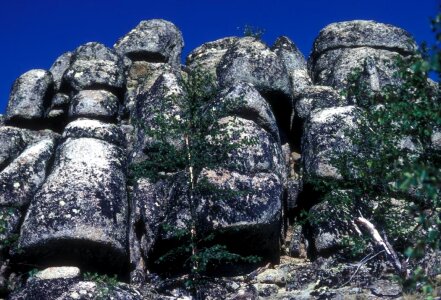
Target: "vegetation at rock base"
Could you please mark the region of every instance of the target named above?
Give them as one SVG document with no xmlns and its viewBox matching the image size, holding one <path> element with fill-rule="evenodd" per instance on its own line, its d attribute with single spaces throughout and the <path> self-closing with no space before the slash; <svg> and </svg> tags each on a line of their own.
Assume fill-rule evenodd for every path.
<svg viewBox="0 0 441 300">
<path fill-rule="evenodd" d="M 342 249 L 349 249 L 351 255 L 359 256 L 373 250 L 390 250 L 392 254 L 387 254 L 388 260 L 393 262 L 405 289 L 423 292 L 429 299 L 434 291 L 433 277 L 441 272 L 441 265 L 436 265 L 436 256 L 441 252 L 441 206 L 440 199 L 441 177 L 441 149 L 433 143 L 441 128 L 441 98 L 439 80 L 441 73 L 441 13 L 432 22 L 437 42 L 431 50 L 423 47 L 422 52 L 408 57 L 398 57 L 395 62 L 389 62 L 396 65 L 398 70 L 395 75 L 400 84 L 390 84 L 377 91 L 371 89 L 366 83 L 366 75 L 363 69 L 355 69 L 349 78 L 347 88 L 343 94 L 359 107 L 363 117 L 358 124 L 358 133 L 351 138 L 355 151 L 332 160 L 342 175 L 342 180 L 307 179 L 322 195 L 332 209 L 318 214 L 306 213 L 309 222 L 319 224 L 326 221 L 333 215 L 338 214 L 337 221 L 345 236 L 341 242 Z M 358 220 L 366 220 L 378 230 L 385 244 L 384 249 L 374 242 L 374 236 L 360 224 Z M 428 80 L 428 74 L 435 74 L 438 82 Z"/>
<path fill-rule="evenodd" d="M 110 294 L 115 287 L 117 286 L 118 282 L 116 275 L 112 276 L 98 274 L 96 273 L 92 273 L 86 272 L 83 276 L 85 281 L 92 281 L 96 283 L 97 287 L 95 299 L 99 300 L 102 299 L 107 299 Z"/>
<path fill-rule="evenodd" d="M 161 105 L 152 109 L 154 113 L 153 125 L 148 127 L 138 123 L 153 141 L 146 152 L 147 160 L 131 165 L 131 175 L 135 179 L 146 177 L 155 182 L 160 180 L 181 181 L 183 177 L 184 195 L 177 201 L 185 201 L 189 211 L 189 220 L 182 229 L 174 224 L 163 224 L 163 229 L 180 242 L 180 246 L 172 249 L 159 258 L 158 263 L 170 261 L 183 256 L 187 257 L 184 263 L 185 267 L 190 267 L 191 273 L 187 282 L 187 286 L 197 292 L 198 283 L 209 266 L 225 263 L 242 262 L 256 263 L 261 259 L 256 256 L 243 256 L 230 252 L 226 246 L 215 243 L 216 234 L 200 227 L 198 223 L 198 217 L 197 207 L 199 199 L 203 197 L 217 198 L 236 197 L 248 192 L 244 190 L 239 191 L 215 186 L 206 179 L 199 176 L 203 169 L 227 168 L 234 165 L 230 158 L 230 153 L 242 146 L 255 144 L 254 138 L 242 138 L 240 142 L 232 142 L 240 132 L 232 132 L 230 128 L 240 128 L 241 124 L 240 120 L 229 115 L 241 104 L 242 99 L 222 102 L 215 100 L 219 90 L 211 74 L 205 72 L 197 68 L 179 82 L 183 92 L 183 96 L 170 96 L 163 99 Z"/>
</svg>

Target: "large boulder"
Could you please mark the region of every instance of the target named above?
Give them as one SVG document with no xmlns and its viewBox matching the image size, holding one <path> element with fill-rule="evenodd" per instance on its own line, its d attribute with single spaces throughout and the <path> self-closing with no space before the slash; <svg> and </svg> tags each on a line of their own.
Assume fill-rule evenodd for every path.
<svg viewBox="0 0 441 300">
<path fill-rule="evenodd" d="M 393 73 L 398 69 L 394 64 L 394 57 L 399 56 L 405 57 L 415 53 L 417 47 L 411 35 L 402 29 L 393 26 L 372 21 L 364 21 L 358 20 L 353 21 L 334 23 L 324 28 L 319 34 L 314 43 L 313 50 L 309 62 L 311 75 L 314 83 L 320 85 L 327 85 L 339 89 L 345 89 L 347 82 L 347 77 L 357 68 L 362 71 L 365 81 L 374 91 L 389 83 L 396 84 L 397 80 L 393 77 Z"/>
<path fill-rule="evenodd" d="M 305 124 L 304 134 L 302 138 L 302 159 L 305 175 L 314 178 L 342 179 L 342 175 L 338 167 L 338 159 L 342 159 L 345 154 L 355 154 L 356 149 L 351 140 L 356 137 L 358 133 L 358 127 L 362 117 L 362 113 L 354 106 L 345 106 L 341 107 L 329 108 L 313 111 Z"/>
<path fill-rule="evenodd" d="M 70 103 L 69 116 L 71 118 L 85 117 L 93 119 L 98 119 L 115 120 L 118 112 L 119 102 L 118 98 L 110 92 L 103 90 L 82 90 L 77 94 L 73 97 Z"/>
<path fill-rule="evenodd" d="M 14 121 L 23 120 L 21 121 L 38 120 L 44 118 L 46 108 L 48 108 L 53 91 L 53 79 L 51 73 L 45 70 L 35 69 L 27 72 L 20 76 L 14 83 L 9 98 L 6 116 L 8 121 Z"/>
<path fill-rule="evenodd" d="M 125 69 L 123 60 L 120 55 L 113 50 L 108 48 L 102 44 L 94 42 L 91 42 L 78 47 L 73 53 L 70 66 L 68 67 L 63 76 L 63 81 L 65 81 L 68 87 L 75 92 L 87 89 L 103 89 L 118 93 L 125 87 L 125 80 L 124 71 Z"/>
<path fill-rule="evenodd" d="M 116 42 L 114 48 L 120 53 L 135 61 L 138 60 L 142 60 L 150 62 L 157 62 L 168 63 L 175 68 L 179 68 L 180 64 L 180 56 L 184 43 L 182 35 L 179 29 L 173 23 L 160 19 L 151 19 L 153 20 L 142 21 L 132 30 Z"/>
<path fill-rule="evenodd" d="M 261 93 L 270 93 L 281 94 L 287 97 L 291 97 L 291 84 L 288 73 L 285 66 L 279 57 L 273 52 L 260 40 L 252 37 L 245 37 L 236 41 L 223 56 L 217 68 L 217 75 L 220 85 L 224 87 L 229 87 L 241 82 L 245 82 L 253 84 Z"/>
<path fill-rule="evenodd" d="M 192 70 L 199 68 L 207 72 L 213 76 L 216 76 L 216 70 L 222 58 L 227 51 L 238 39 L 237 37 L 228 37 L 210 42 L 205 43 L 190 52 L 186 59 L 186 64 L 189 69 Z"/>
<path fill-rule="evenodd" d="M 128 206 L 126 192 L 126 178 L 125 174 L 126 162 L 125 152 L 120 148 L 107 142 L 93 138 L 67 138 L 63 144 L 58 148 L 52 171 L 33 199 L 25 217 L 21 230 L 19 245 L 25 258 L 46 265 L 59 261 L 74 263 L 87 269 L 95 268 L 115 273 L 122 272 L 127 260 L 127 232 Z"/>
<path fill-rule="evenodd" d="M 67 52 L 65 53 L 64 53 L 56 59 L 49 70 L 53 77 L 54 81 L 54 88 L 56 92 L 60 91 L 62 82 L 63 75 L 70 65 L 71 60 L 72 56 L 72 52 Z"/>
<path fill-rule="evenodd" d="M 280 57 L 286 68 L 292 83 L 292 92 L 295 97 L 299 93 L 306 87 L 312 84 L 312 82 L 308 74 L 307 63 L 303 55 L 297 47 L 289 38 L 285 36 L 280 36 L 275 42 L 271 49 L 275 53 Z"/>
<path fill-rule="evenodd" d="M 36 191 L 39 189 L 46 177 L 48 169 L 55 147 L 55 139 L 45 139 L 35 144 L 30 146 L 6 167 L 0 174 L 0 205 L 20 207 L 28 205 Z"/>
</svg>

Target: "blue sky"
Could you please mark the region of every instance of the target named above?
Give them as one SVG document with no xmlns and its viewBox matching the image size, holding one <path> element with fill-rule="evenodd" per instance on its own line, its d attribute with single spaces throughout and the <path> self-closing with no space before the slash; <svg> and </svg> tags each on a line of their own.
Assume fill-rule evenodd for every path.
<svg viewBox="0 0 441 300">
<path fill-rule="evenodd" d="M 61 54 L 87 42 L 96 41 L 112 46 L 114 42 L 144 19 L 163 18 L 176 24 L 183 33 L 185 44 L 183 59 L 194 48 L 205 42 L 232 35 L 242 36 L 244 25 L 251 25 L 265 29 L 264 39 L 270 46 L 279 35 L 286 35 L 292 39 L 304 54 L 308 56 L 313 42 L 321 28 L 333 22 L 358 19 L 374 20 L 399 26 L 410 32 L 418 42 L 433 40 L 429 25 L 429 17 L 436 15 L 440 0 L 434 0 L 313 0 L 309 1 L 301 0 L 273 0 L 269 1 L 257 0 L 153 0 L 120 0 L 74 0 L 9 0 L 2 3 L 0 7 L 0 114 L 5 111 L 10 88 L 15 78 L 28 70 L 38 68 L 48 69 L 56 58 Z"/>
</svg>

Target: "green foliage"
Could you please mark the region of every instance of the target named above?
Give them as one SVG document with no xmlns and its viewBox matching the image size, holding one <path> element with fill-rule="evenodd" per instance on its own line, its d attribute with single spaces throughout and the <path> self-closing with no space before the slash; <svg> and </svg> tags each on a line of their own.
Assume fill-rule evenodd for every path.
<svg viewBox="0 0 441 300">
<path fill-rule="evenodd" d="M 309 179 L 321 192 L 350 189 L 352 198 L 344 198 L 340 193 L 329 193 L 326 201 L 332 204 L 335 210 L 340 212 L 341 219 L 348 222 L 361 214 L 370 220 L 389 240 L 398 251 L 412 259 L 420 258 L 430 249 L 441 250 L 441 211 L 440 198 L 441 176 L 441 153 L 433 147 L 431 139 L 435 129 L 441 129 L 441 104 L 439 83 L 428 80 L 428 73 L 434 72 L 440 75 L 440 52 L 439 44 L 441 40 L 440 28 L 441 14 L 433 21 L 438 43 L 431 51 L 405 58 L 397 57 L 393 63 L 397 69 L 394 80 L 399 83 L 385 86 L 380 91 L 373 91 L 364 82 L 362 69 L 355 69 L 348 79 L 348 85 L 344 95 L 363 109 L 364 117 L 359 124 L 359 135 L 353 137 L 352 142 L 357 150 L 332 161 L 337 166 L 344 179 L 336 181 Z M 349 229 L 349 235 L 344 244 L 352 249 L 354 254 L 361 254 L 366 246 L 362 239 Z M 405 284 L 415 286 L 427 286 L 429 279 L 425 278 L 421 270 L 415 268 Z M 320 218 L 307 216 L 310 220 Z M 328 216 L 319 216 L 324 219 Z"/>
<path fill-rule="evenodd" d="M 6 235 L 7 231 L 7 225 L 8 227 L 7 220 L 14 214 L 14 210 L 11 208 L 4 210 L 0 213 L 0 236 L 5 235 Z M 8 234 L 10 235 L 0 240 L 0 249 L 14 247 L 18 239 L 19 235 L 17 234 Z"/>
<path fill-rule="evenodd" d="M 243 29 L 243 35 L 247 37 L 253 37 L 259 39 L 261 39 L 265 32 L 265 29 L 249 25 L 245 25 Z"/>
<path fill-rule="evenodd" d="M 254 256 L 243 257 L 230 251 L 223 245 L 216 244 L 214 235 L 199 227 L 196 207 L 199 199 L 203 197 L 214 199 L 232 199 L 242 196 L 248 192 L 244 189 L 239 191 L 216 186 L 204 178 L 200 178 L 200 173 L 204 168 L 209 169 L 230 168 L 235 166 L 230 156 L 232 152 L 242 147 L 255 144 L 255 137 L 244 137 L 240 135 L 241 121 L 235 117 L 231 117 L 232 113 L 242 106 L 243 98 L 220 101 L 216 100 L 219 92 L 218 86 L 212 75 L 198 68 L 179 81 L 182 93 L 163 93 L 170 95 L 163 99 L 160 105 L 151 108 L 153 117 L 149 122 L 149 126 L 142 125 L 138 119 L 136 125 L 142 128 L 145 134 L 151 138 L 152 142 L 146 152 L 147 159 L 139 163 L 133 164 L 130 169 L 134 180 L 145 176 L 154 182 L 161 180 L 178 181 L 183 178 L 185 182 L 184 193 L 180 199 L 189 208 L 190 218 L 183 228 L 176 228 L 176 224 L 164 224 L 162 229 L 181 242 L 179 246 L 171 250 L 158 259 L 157 263 L 169 262 L 183 256 L 188 257 L 185 263 L 192 271 L 189 287 L 195 288 L 200 277 L 210 265 L 242 261 L 247 262 L 255 262 L 259 259 Z"/>
<path fill-rule="evenodd" d="M 118 285 L 118 281 L 116 275 L 110 276 L 102 274 L 95 273 L 85 272 L 83 276 L 84 280 L 89 281 L 95 282 L 97 286 L 96 294 L 95 299 L 107 299 L 107 298 L 111 293 L 114 288 Z"/>
</svg>

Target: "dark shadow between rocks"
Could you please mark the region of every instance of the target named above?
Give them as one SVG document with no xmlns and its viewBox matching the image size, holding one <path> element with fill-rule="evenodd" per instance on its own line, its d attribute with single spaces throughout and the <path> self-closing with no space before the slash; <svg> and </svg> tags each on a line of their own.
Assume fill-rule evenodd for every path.
<svg viewBox="0 0 441 300">
<path fill-rule="evenodd" d="M 127 57 L 133 61 L 144 61 L 152 63 L 168 63 L 168 58 L 160 53 L 144 51 L 140 51 L 138 52 L 131 52 L 126 54 Z"/>
</svg>

